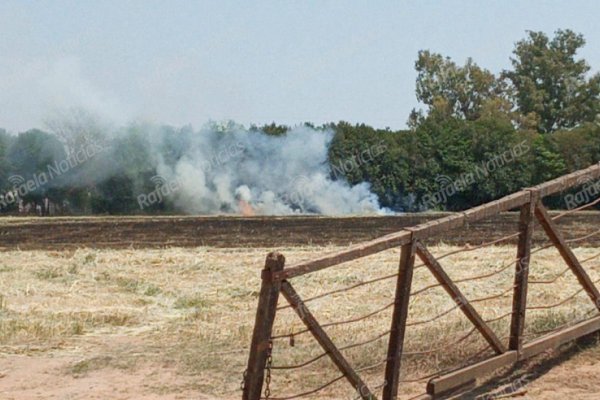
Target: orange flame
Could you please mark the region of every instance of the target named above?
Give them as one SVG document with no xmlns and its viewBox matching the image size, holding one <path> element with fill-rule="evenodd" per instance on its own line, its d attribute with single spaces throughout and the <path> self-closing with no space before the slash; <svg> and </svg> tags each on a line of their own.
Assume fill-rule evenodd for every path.
<svg viewBox="0 0 600 400">
<path fill-rule="evenodd" d="M 243 200 L 240 200 L 238 205 L 242 215 L 245 216 L 253 216 L 256 214 L 254 210 L 251 205 L 247 202 Z"/>
</svg>

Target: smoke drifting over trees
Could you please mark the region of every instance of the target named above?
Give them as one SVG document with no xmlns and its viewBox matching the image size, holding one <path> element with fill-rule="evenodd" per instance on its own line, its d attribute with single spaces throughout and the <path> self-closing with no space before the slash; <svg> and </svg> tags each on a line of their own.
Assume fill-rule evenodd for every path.
<svg viewBox="0 0 600 400">
<path fill-rule="evenodd" d="M 535 31 L 516 44 L 512 70 L 495 75 L 469 59 L 464 66 L 429 50 L 420 52 L 415 66 L 417 71 L 416 94 L 424 109 L 411 112 L 408 130 L 395 131 L 339 122 L 316 127 L 309 123 L 293 127 L 274 124 L 246 128 L 233 122 L 209 123 L 200 129 L 140 123 L 116 126 L 82 110 L 72 110 L 48 120 L 44 131 L 35 129 L 15 135 L 0 130 L 0 213 L 15 213 L 27 206 L 53 203 L 61 213 L 139 213 L 250 214 L 278 215 L 300 213 L 331 214 L 385 213 L 390 211 L 461 210 L 482 203 L 600 161 L 600 74 L 590 75 L 590 66 L 576 54 L 585 43 L 583 37 L 567 30 L 556 32 L 554 39 Z M 554 206 L 566 206 L 556 199 Z"/>
</svg>

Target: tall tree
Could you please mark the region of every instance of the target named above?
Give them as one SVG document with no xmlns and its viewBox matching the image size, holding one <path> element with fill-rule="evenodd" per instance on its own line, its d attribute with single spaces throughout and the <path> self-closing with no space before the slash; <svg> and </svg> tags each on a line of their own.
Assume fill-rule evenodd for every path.
<svg viewBox="0 0 600 400">
<path fill-rule="evenodd" d="M 489 71 L 478 66 L 472 59 L 468 59 L 464 66 L 460 66 L 450 59 L 439 54 L 428 51 L 420 51 L 415 66 L 417 72 L 416 91 L 417 99 L 428 107 L 429 113 L 437 113 L 443 116 L 452 116 L 460 119 L 475 120 L 479 118 L 486 103 L 493 100 L 497 101 L 503 97 L 504 90 L 502 81 Z M 410 119 L 413 126 L 422 116 L 414 110 Z"/>
<path fill-rule="evenodd" d="M 521 113 L 525 115 L 534 114 L 538 121 L 537 130 L 542 133 L 548 133 L 559 129 L 575 127 L 584 122 L 593 121 L 600 111 L 600 73 L 589 77 L 590 66 L 582 59 L 576 59 L 577 51 L 585 45 L 584 37 L 569 30 L 558 30 L 552 39 L 542 32 L 529 32 L 527 38 L 517 42 L 512 60 L 513 70 L 502 73 L 512 87 L 512 96 Z"/>
</svg>

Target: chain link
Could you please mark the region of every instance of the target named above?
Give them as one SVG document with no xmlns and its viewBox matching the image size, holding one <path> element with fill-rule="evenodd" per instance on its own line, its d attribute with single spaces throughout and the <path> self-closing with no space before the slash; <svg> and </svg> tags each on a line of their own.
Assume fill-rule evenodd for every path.
<svg viewBox="0 0 600 400">
<path fill-rule="evenodd" d="M 243 391 L 244 391 L 246 387 L 246 384 L 248 371 L 247 368 L 243 373 L 243 378 L 240 385 L 240 390 Z"/>
<path fill-rule="evenodd" d="M 270 388 L 271 378 L 271 369 L 273 360 L 272 355 L 273 343 L 272 338 L 269 342 L 267 353 L 266 373 L 265 384 L 264 399 L 267 400 L 270 398 L 271 392 Z"/>
</svg>

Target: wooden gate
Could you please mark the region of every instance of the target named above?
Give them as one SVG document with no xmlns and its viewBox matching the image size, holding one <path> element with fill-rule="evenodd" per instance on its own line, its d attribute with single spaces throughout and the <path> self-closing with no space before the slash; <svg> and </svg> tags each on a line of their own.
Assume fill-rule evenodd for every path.
<svg viewBox="0 0 600 400">
<path fill-rule="evenodd" d="M 557 220 L 570 213 L 592 207 L 600 202 L 599 198 L 551 218 L 542 202 L 544 198 L 600 178 L 600 164 L 589 168 L 519 192 L 481 206 L 351 247 L 345 250 L 309 261 L 285 267 L 285 257 L 278 253 L 268 254 L 262 274 L 262 283 L 247 368 L 242 386 L 244 400 L 273 399 L 291 399 L 309 396 L 340 380 L 346 380 L 356 391 L 358 399 L 377 399 L 377 390 L 381 388 L 383 400 L 396 399 L 402 382 L 400 376 L 409 303 L 413 288 L 412 281 L 416 258 L 420 259 L 441 287 L 446 291 L 473 326 L 473 332 L 480 334 L 494 354 L 488 358 L 452 371 L 441 371 L 428 378 L 426 393 L 416 398 L 425 399 L 436 399 L 472 384 L 478 378 L 580 337 L 600 330 L 600 292 L 568 244 L 577 240 L 567 240 L 557 226 Z M 478 312 L 446 272 L 440 257 L 436 258 L 428 249 L 424 242 L 433 235 L 469 226 L 470 223 L 513 209 L 520 210 L 518 232 L 485 244 L 489 245 L 514 240 L 518 242 L 516 258 L 511 264 L 514 268 L 514 284 L 510 289 L 512 293 L 512 311 L 506 316 L 511 318 L 509 338 L 500 338 Z M 306 304 L 315 299 L 389 278 L 396 279 L 395 300 L 385 307 L 393 309 L 390 324 L 387 358 L 380 363 L 385 365 L 385 383 L 377 388 L 369 387 L 361 377 L 362 369 L 355 369 L 343 354 L 344 348 L 336 345 L 325 329 L 329 326 L 349 321 L 320 324 Z M 540 306 L 528 307 L 529 268 L 532 252 L 532 236 L 536 219 L 551 242 L 550 246 L 555 246 L 569 268 L 564 273 L 572 272 L 595 307 L 595 314 L 583 321 L 553 331 L 549 334 L 531 341 L 526 340 L 524 332 L 527 311 Z M 339 378 L 310 391 L 286 397 L 273 397 L 269 385 L 274 370 L 272 364 L 273 328 L 277 309 L 291 307 L 325 352 L 317 358 L 328 356 L 340 372 Z M 295 278 L 396 247 L 402 248 L 397 273 L 319 295 L 304 301 L 291 284 Z M 289 306 L 278 306 L 282 296 Z M 355 322 L 372 314 L 350 320 Z"/>
</svg>

